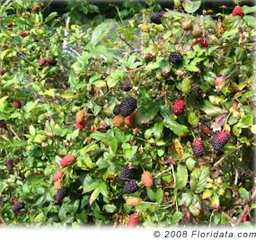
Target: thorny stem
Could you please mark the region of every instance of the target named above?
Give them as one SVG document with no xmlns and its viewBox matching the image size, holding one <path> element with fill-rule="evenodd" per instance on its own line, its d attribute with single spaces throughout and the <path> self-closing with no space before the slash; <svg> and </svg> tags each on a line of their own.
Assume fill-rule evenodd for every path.
<svg viewBox="0 0 256 241">
<path fill-rule="evenodd" d="M 13 134 L 17 137 L 19 141 L 21 140 L 17 133 L 13 130 L 11 126 L 9 126 L 9 128 Z"/>
<path fill-rule="evenodd" d="M 186 34 L 186 31 L 184 31 L 180 41 L 177 47 L 177 51 L 179 49 L 182 42 Z"/>
<path fill-rule="evenodd" d="M 172 164 L 171 168 L 173 176 L 174 182 L 174 186 L 176 186 L 176 179 L 174 169 Z"/>
<path fill-rule="evenodd" d="M 240 46 L 242 46 L 236 43 L 230 43 L 232 44 L 221 45 L 223 46 L 218 46 L 218 48 L 224 48 L 229 47 L 235 45 Z M 250 44 L 254 44 L 254 42 L 247 42 L 246 45 Z"/>
<path fill-rule="evenodd" d="M 214 165 L 214 167 L 218 167 L 224 159 L 235 152 L 243 146 L 241 143 L 237 148 L 226 154 L 219 159 Z"/>
<path fill-rule="evenodd" d="M 132 50 L 134 50 L 133 46 L 130 45 L 122 36 L 118 35 L 119 38 Z"/>
<path fill-rule="evenodd" d="M 169 171 L 170 171 L 173 165 L 172 166 L 163 171 L 159 173 L 155 176 L 153 177 L 156 178 Z"/>
<path fill-rule="evenodd" d="M 0 214 L 0 223 L 5 224 L 3 225 L 7 225 L 4 219 L 3 218 L 1 212 Z"/>
</svg>

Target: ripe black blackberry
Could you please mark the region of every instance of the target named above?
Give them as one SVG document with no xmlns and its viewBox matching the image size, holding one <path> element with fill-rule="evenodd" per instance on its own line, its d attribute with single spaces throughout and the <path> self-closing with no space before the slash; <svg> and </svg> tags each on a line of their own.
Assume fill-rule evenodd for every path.
<svg viewBox="0 0 256 241">
<path fill-rule="evenodd" d="M 204 144 L 202 140 L 198 139 L 197 139 L 193 141 L 192 146 L 193 152 L 196 157 L 202 156 L 204 153 Z"/>
<path fill-rule="evenodd" d="M 139 188 L 139 186 L 136 180 L 131 180 L 125 184 L 123 189 L 123 193 L 126 194 L 128 194 L 136 192 Z"/>
<path fill-rule="evenodd" d="M 150 17 L 151 22 L 157 24 L 162 24 L 162 19 L 161 19 L 164 13 L 162 12 L 153 12 Z"/>
<path fill-rule="evenodd" d="M 183 61 L 183 57 L 179 52 L 175 52 L 171 54 L 170 54 L 169 58 L 169 62 L 173 64 L 179 64 Z"/>
<path fill-rule="evenodd" d="M 46 59 L 49 65 L 55 66 L 57 63 L 56 59 L 52 58 L 48 58 Z"/>
<path fill-rule="evenodd" d="M 115 116 L 119 115 L 120 111 L 120 105 L 116 105 L 118 106 L 115 106 L 113 111 L 114 115 L 117 115 Z"/>
<path fill-rule="evenodd" d="M 25 203 L 22 201 L 16 201 L 13 206 L 12 210 L 13 212 L 17 212 L 23 208 L 25 207 Z"/>
<path fill-rule="evenodd" d="M 132 98 L 134 97 L 128 96 L 126 97 L 122 100 L 122 101 L 120 105 L 120 114 L 124 117 L 126 117 L 133 113 L 134 111 L 137 107 L 137 103 L 136 99 Z"/>
<path fill-rule="evenodd" d="M 68 188 L 67 187 L 63 187 L 59 190 L 58 191 L 56 196 L 56 200 L 58 203 L 62 202 L 63 199 L 67 196 L 68 192 Z"/>
<path fill-rule="evenodd" d="M 131 179 L 132 175 L 132 169 L 127 165 L 126 165 L 121 172 L 119 179 L 123 181 L 129 181 L 127 180 Z"/>
<path fill-rule="evenodd" d="M 13 161 L 11 160 L 7 160 L 6 163 L 7 168 L 11 173 L 13 170 L 14 165 L 13 167 Z"/>
<path fill-rule="evenodd" d="M 224 147 L 227 142 L 228 142 L 229 138 L 229 133 L 225 131 L 220 131 L 215 134 L 214 135 L 211 141 L 211 143 L 214 149 L 218 151 L 219 150 L 223 147 Z"/>
<path fill-rule="evenodd" d="M 132 82 L 128 81 L 124 83 L 121 88 L 123 91 L 128 91 L 132 89 L 131 84 L 131 83 Z"/>
</svg>

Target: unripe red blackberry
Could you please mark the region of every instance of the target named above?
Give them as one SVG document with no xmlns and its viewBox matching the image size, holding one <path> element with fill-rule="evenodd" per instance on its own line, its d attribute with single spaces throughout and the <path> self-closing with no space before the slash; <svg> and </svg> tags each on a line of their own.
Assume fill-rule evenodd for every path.
<svg viewBox="0 0 256 241">
<path fill-rule="evenodd" d="M 84 120 L 80 123 L 76 123 L 75 126 L 76 129 L 82 130 L 86 128 L 86 121 Z"/>
<path fill-rule="evenodd" d="M 0 76 L 4 75 L 5 74 L 5 70 L 1 69 L 0 70 Z"/>
<path fill-rule="evenodd" d="M 140 218 L 139 214 L 134 213 L 130 215 L 129 218 L 127 225 L 129 227 L 136 227 L 138 224 L 140 220 Z"/>
<path fill-rule="evenodd" d="M 180 64 L 183 60 L 183 56 L 178 52 L 173 52 L 175 53 L 171 53 L 169 57 L 169 62 L 173 64 Z"/>
<path fill-rule="evenodd" d="M 202 140 L 201 139 L 197 139 L 193 141 L 192 146 L 193 152 L 196 157 L 198 157 L 204 154 L 204 144 Z"/>
<path fill-rule="evenodd" d="M 33 13 L 39 12 L 40 8 L 37 6 L 33 6 L 31 10 L 33 12 L 35 12 Z"/>
<path fill-rule="evenodd" d="M 56 197 L 56 201 L 59 203 L 63 201 L 63 199 L 67 196 L 68 192 L 68 188 L 67 187 L 63 187 L 59 190 L 58 191 Z"/>
<path fill-rule="evenodd" d="M 122 101 L 120 105 L 120 114 L 124 117 L 126 117 L 133 113 L 137 107 L 137 103 L 136 99 L 132 98 L 134 97 L 128 96 L 126 97 L 125 97 Z"/>
<path fill-rule="evenodd" d="M 229 140 L 229 136 L 230 137 L 228 132 L 224 131 L 220 131 L 216 133 L 215 133 L 211 141 L 211 143 L 214 149 L 218 151 L 219 150 L 226 145 L 226 144 Z"/>
<path fill-rule="evenodd" d="M 150 17 L 151 22 L 157 24 L 162 24 L 162 19 L 161 19 L 164 14 L 164 12 L 153 12 Z"/>
<path fill-rule="evenodd" d="M 154 57 L 155 56 L 151 53 L 147 53 L 145 56 L 145 61 L 147 62 L 151 61 Z"/>
<path fill-rule="evenodd" d="M 25 203 L 22 201 L 16 201 L 13 206 L 12 210 L 13 212 L 17 212 L 23 208 L 25 207 Z"/>
<path fill-rule="evenodd" d="M 131 180 L 125 184 L 123 189 L 123 193 L 126 194 L 128 194 L 136 192 L 139 188 L 138 184 L 136 180 Z"/>
<path fill-rule="evenodd" d="M 58 181 L 62 179 L 64 175 L 64 172 L 62 170 L 58 170 L 54 173 L 53 178 L 53 182 L 54 182 Z"/>
<path fill-rule="evenodd" d="M 232 16 L 238 16 L 243 17 L 244 13 L 243 14 L 243 9 L 238 5 L 236 6 L 235 7 L 232 12 Z"/>
<path fill-rule="evenodd" d="M 173 113 L 177 116 L 181 115 L 184 111 L 186 107 L 186 103 L 185 100 L 175 100 L 172 107 Z"/>
<path fill-rule="evenodd" d="M 13 103 L 13 107 L 17 109 L 22 107 L 20 106 L 22 105 L 20 101 L 21 100 L 14 100 Z"/>
<path fill-rule="evenodd" d="M 43 66 L 47 63 L 47 59 L 45 58 L 43 58 L 39 60 L 39 66 Z"/>
</svg>

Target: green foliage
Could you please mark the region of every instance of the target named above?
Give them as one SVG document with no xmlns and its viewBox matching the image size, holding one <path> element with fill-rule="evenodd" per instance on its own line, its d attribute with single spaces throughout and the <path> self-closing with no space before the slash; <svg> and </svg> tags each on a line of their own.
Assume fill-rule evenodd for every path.
<svg viewBox="0 0 256 241">
<path fill-rule="evenodd" d="M 217 26 L 217 21 L 205 14 L 204 18 L 194 15 L 200 6 L 200 1 L 184 1 L 182 6 L 186 12 L 167 10 L 162 19 L 162 24 L 157 25 L 149 21 L 153 5 L 137 14 L 127 21 L 105 20 L 98 24 L 96 19 L 90 27 L 79 26 L 71 17 L 78 10 L 80 2 L 70 5 L 71 22 L 53 12 L 45 16 L 42 3 L 16 0 L 1 4 L 0 66 L 0 99 L 0 222 L 10 225 L 23 224 L 81 226 L 85 224 L 104 225 L 126 225 L 129 214 L 136 212 L 140 217 L 140 225 L 174 225 L 192 223 L 196 224 L 227 225 L 248 221 L 252 223 L 251 214 L 255 207 L 255 193 L 252 166 L 255 128 L 253 111 L 255 95 L 253 88 L 254 73 L 253 58 L 253 42 L 255 38 L 253 8 L 244 5 L 245 17 L 223 16 L 222 29 Z M 113 109 L 128 95 L 136 98 L 138 107 L 130 117 L 114 116 Z M 121 192 L 126 181 L 119 178 L 125 165 L 132 168 L 132 178 L 138 181 L 139 190 L 128 195 Z M 200 39 L 192 36 L 191 30 L 183 30 L 181 23 L 188 15 L 194 25 L 200 24 L 209 47 L 194 42 Z M 218 152 L 211 147 L 211 138 L 218 129 L 230 132 L 229 142 Z M 190 143 L 199 138 L 205 142 L 205 152 L 203 156 L 195 158 Z M 173 114 L 172 104 L 177 99 L 186 100 L 186 109 L 180 117 Z M 181 65 L 173 65 L 168 61 L 169 55 L 177 50 L 184 56 Z M 85 14 L 98 12 L 99 8 L 83 0 L 80 17 Z M 146 170 L 153 175 L 153 185 L 147 188 L 141 180 L 141 175 Z M 68 187 L 68 195 L 58 204 L 55 199 L 60 186 Z M 75 159 L 69 167 L 61 168 L 60 161 L 67 154 L 73 154 Z M 12 212 L 12 205 L 18 200 L 25 201 L 25 207 L 17 213 Z M 141 202 L 133 206 L 126 203 L 127 196 L 139 197 Z M 60 169 L 65 173 L 60 181 L 53 183 L 53 174 Z M 39 64 L 43 58 L 54 58 L 58 62 Z M 129 81 L 132 88 L 129 92 L 123 91 L 123 85 Z M 83 121 L 77 121 L 78 111 L 84 111 Z M 42 7 L 38 12 L 30 11 L 34 4 Z M 6 165 L 6 160 L 12 160 L 13 168 Z M 119 16 L 131 16 L 123 11 L 119 11 Z M 132 6 L 128 4 L 125 9 L 132 12 Z M 20 108 L 13 104 L 18 100 L 21 104 Z M 143 8 L 139 6 L 133 14 Z"/>
</svg>

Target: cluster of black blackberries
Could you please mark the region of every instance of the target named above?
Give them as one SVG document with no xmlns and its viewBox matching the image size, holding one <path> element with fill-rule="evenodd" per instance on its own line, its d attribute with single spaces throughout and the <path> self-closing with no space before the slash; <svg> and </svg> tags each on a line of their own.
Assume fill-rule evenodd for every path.
<svg viewBox="0 0 256 241">
<path fill-rule="evenodd" d="M 124 194 L 128 194 L 136 192 L 139 188 L 139 186 L 136 180 L 132 179 L 132 176 L 133 172 L 131 168 L 127 165 L 126 165 L 121 172 L 119 179 L 124 183 L 124 187 L 123 187 L 122 191 Z"/>
<path fill-rule="evenodd" d="M 120 176 L 119 177 L 120 180 L 122 181 L 126 181 L 132 178 L 132 174 L 133 174 L 132 168 L 131 168 L 127 165 L 126 165 L 121 172 Z"/>
<path fill-rule="evenodd" d="M 63 187 L 59 190 L 58 191 L 56 197 L 56 201 L 59 203 L 63 201 L 63 199 L 67 196 L 68 192 L 68 188 L 67 187 Z"/>
<path fill-rule="evenodd" d="M 150 17 L 151 22 L 157 24 L 162 24 L 162 17 L 164 14 L 164 12 L 153 12 Z"/>
<path fill-rule="evenodd" d="M 115 115 L 119 115 L 119 114 L 123 116 L 124 117 L 126 117 L 130 115 L 134 112 L 137 107 L 137 100 L 130 96 L 126 96 L 122 101 L 121 104 L 115 107 L 113 112 Z"/>
<path fill-rule="evenodd" d="M 16 201 L 13 206 L 12 211 L 16 213 L 17 212 L 25 207 L 25 203 L 22 201 Z"/>
<path fill-rule="evenodd" d="M 183 60 L 183 56 L 178 52 L 173 52 L 175 53 L 171 53 L 169 57 L 169 62 L 173 64 L 180 64 Z"/>
<path fill-rule="evenodd" d="M 124 194 L 128 194 L 136 192 L 139 188 L 138 182 L 137 181 L 132 179 L 133 180 L 128 181 L 124 186 L 123 188 L 123 192 Z"/>
</svg>

